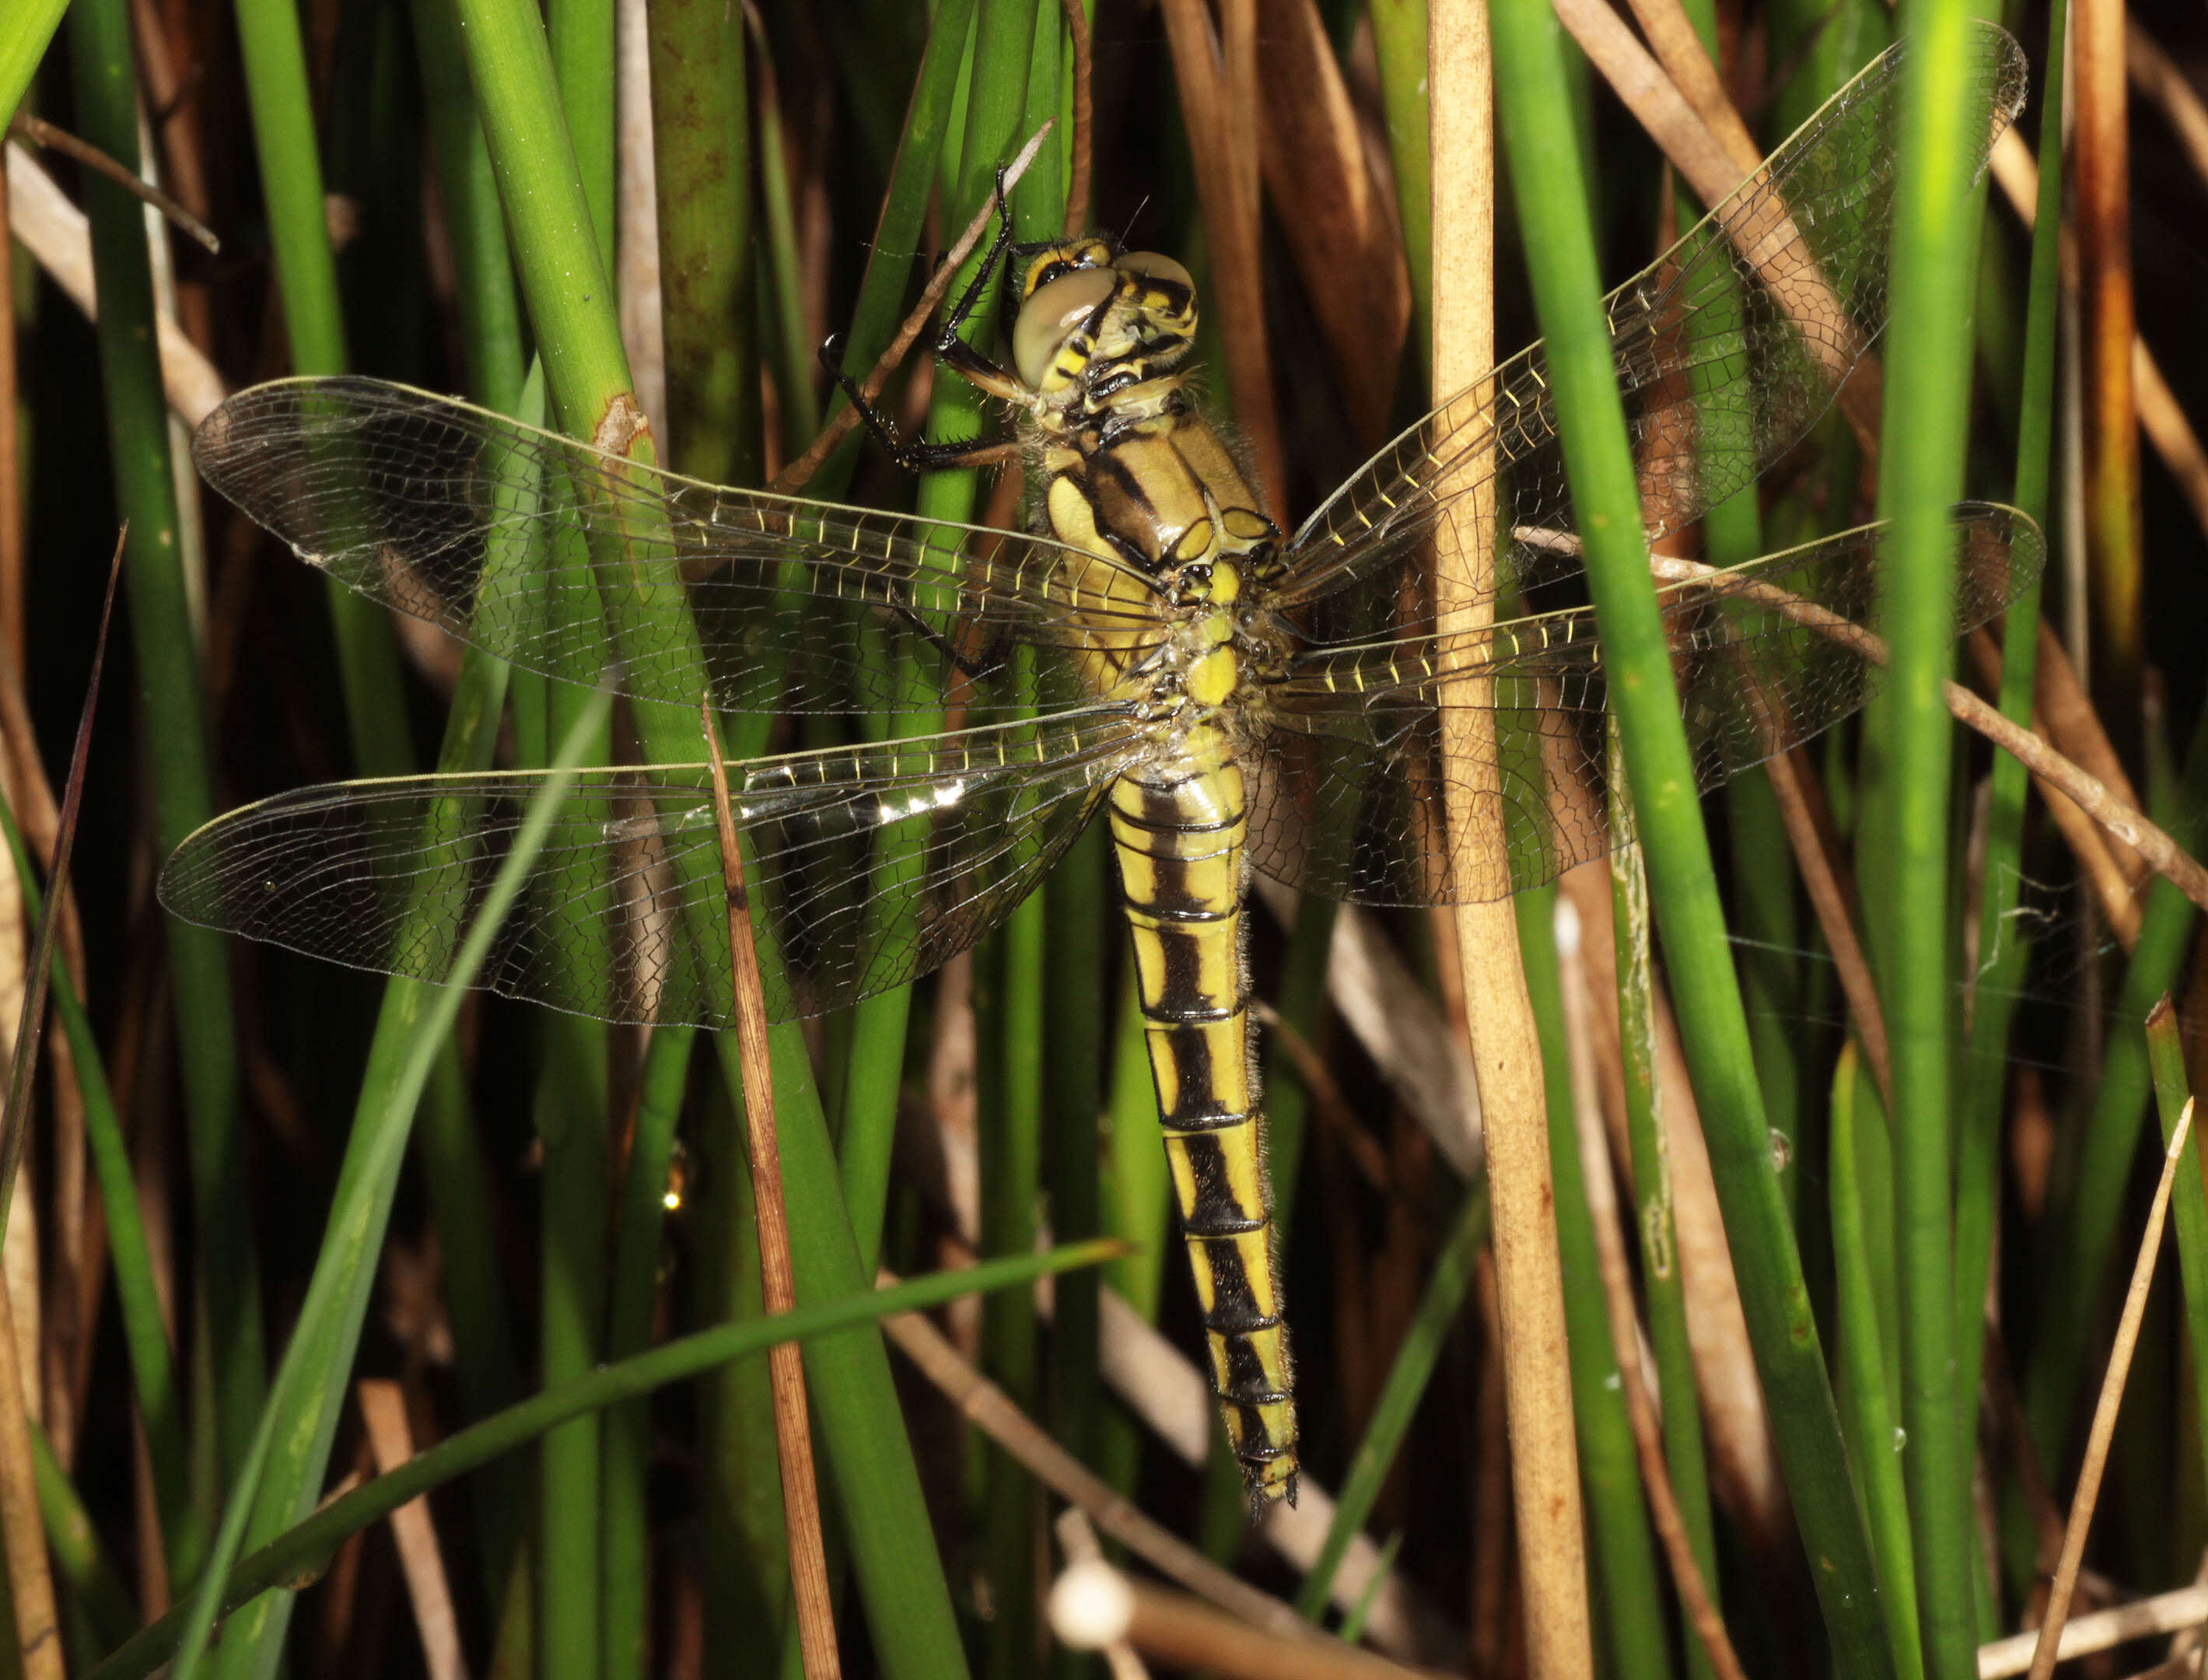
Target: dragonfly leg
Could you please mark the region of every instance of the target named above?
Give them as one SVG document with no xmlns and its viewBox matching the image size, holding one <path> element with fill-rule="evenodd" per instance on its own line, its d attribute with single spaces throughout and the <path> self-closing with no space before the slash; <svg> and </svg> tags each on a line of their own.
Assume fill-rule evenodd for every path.
<svg viewBox="0 0 2208 1680">
<path fill-rule="evenodd" d="M 1016 434 L 1002 433 L 968 440 L 939 442 L 908 442 L 899 436 L 893 424 L 876 405 L 867 400 L 856 381 L 840 369 L 840 336 L 829 339 L 821 348 L 821 361 L 860 416 L 867 430 L 887 457 L 903 471 L 923 472 L 994 465 L 1017 458 L 1024 446 Z"/>
</svg>

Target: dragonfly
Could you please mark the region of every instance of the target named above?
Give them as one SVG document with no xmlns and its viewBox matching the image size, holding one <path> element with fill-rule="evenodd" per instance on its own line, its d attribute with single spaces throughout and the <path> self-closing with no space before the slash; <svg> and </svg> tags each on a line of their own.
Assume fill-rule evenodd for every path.
<svg viewBox="0 0 2208 1680">
<path fill-rule="evenodd" d="M 1016 246 L 1005 231 L 949 320 L 939 355 L 1012 413 L 1014 429 L 962 445 L 909 444 L 861 405 L 891 458 L 920 471 L 1023 455 L 1035 474 L 1038 529 L 999 531 L 694 482 L 448 399 L 363 378 L 283 381 L 237 393 L 201 424 L 194 454 L 208 483 L 324 572 L 517 667 L 627 694 L 645 745 L 698 736 L 700 697 L 741 750 L 733 798 L 774 1017 L 834 1011 L 921 978 L 1002 923 L 1101 810 L 1117 860 L 1163 1136 L 1220 1405 L 1254 1509 L 1296 1495 L 1299 1431 L 1252 1062 L 1243 899 L 1251 872 L 1364 905 L 1410 905 L 1502 897 L 1607 852 L 1604 677 L 1541 347 L 1535 345 L 1401 433 L 1290 533 L 1279 528 L 1195 395 L 1196 286 L 1179 262 L 1099 237 Z M 1751 487 L 1804 441 L 1882 327 L 1900 48 L 1845 87 L 1703 222 L 1605 302 L 1653 539 L 1685 537 L 1707 508 Z M 164 868 L 161 899 L 180 918 L 355 967 L 437 981 L 543 775 L 521 770 L 358 781 L 285 793 L 223 815 L 185 840 Z M 710 774 L 697 747 L 580 777 L 477 985 L 608 1021 L 730 1024 L 730 964 Z M 1884 537 L 1870 525 L 1725 569 L 1671 561 L 1654 567 L 1684 720 L 1705 789 L 1827 728 L 1864 700 Z M 2039 566 L 2038 533 L 2013 509 L 1970 503 L 1954 510 L 1959 633 L 1998 615 Z M 1473 623 L 1437 613 L 1430 576 L 1436 531 L 1449 521 L 1495 557 Z M 1975 88 L 1987 147 L 2023 101 L 2023 55 L 2005 33 L 1980 28 Z M 1007 358 L 968 347 L 955 331 L 993 273 L 1005 276 Z M 1485 838 L 1449 810 L 1452 787 L 1477 789 Z M 1445 743 L 1456 708 L 1478 709 L 1490 728 Z"/>
</svg>

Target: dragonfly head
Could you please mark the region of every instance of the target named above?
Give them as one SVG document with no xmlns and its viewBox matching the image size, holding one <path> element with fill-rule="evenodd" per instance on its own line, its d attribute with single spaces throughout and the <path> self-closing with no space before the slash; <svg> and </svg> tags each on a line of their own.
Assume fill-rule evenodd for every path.
<svg viewBox="0 0 2208 1680">
<path fill-rule="evenodd" d="M 1024 254 L 1012 339 L 1015 365 L 1024 384 L 1045 398 L 1065 399 L 1107 381 L 1114 390 L 1170 371 L 1185 359 L 1193 341 L 1197 316 L 1193 284 L 1185 267 L 1156 252 L 1119 252 L 1107 240 L 1092 237 L 1048 245 Z"/>
</svg>

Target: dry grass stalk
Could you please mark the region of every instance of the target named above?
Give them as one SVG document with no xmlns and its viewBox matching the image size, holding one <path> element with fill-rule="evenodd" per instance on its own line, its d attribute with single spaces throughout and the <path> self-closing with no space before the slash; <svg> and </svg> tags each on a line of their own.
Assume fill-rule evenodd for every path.
<svg viewBox="0 0 2208 1680">
<path fill-rule="evenodd" d="M 2100 780 L 2061 753 L 2042 736 L 2015 723 L 1971 692 L 1952 681 L 1945 684 L 1945 700 L 1954 718 L 2009 753 L 2084 809 L 2102 828 L 2127 845 L 2196 903 L 2208 909 L 2208 870 L 2144 814 L 2116 797 Z M 1719 569 L 1701 562 L 1657 555 L 1650 562 L 1659 583 L 1709 582 L 1713 594 L 1764 605 L 1853 651 L 1867 663 L 1883 668 L 1888 653 L 1884 639 L 1841 615 L 1774 585 L 1728 577 Z"/>
<path fill-rule="evenodd" d="M 2084 318 L 2087 557 L 2097 683 L 2135 705 L 2144 649 L 2139 470 L 2133 375 L 2136 327 L 2132 274 L 2124 7 L 2121 0 L 2079 0 L 2070 18 L 2075 94 L 2073 161 L 2079 297 Z"/>
<path fill-rule="evenodd" d="M 389 1521 L 423 1649 L 425 1665 L 431 1680 L 465 1680 L 467 1673 L 448 1585 L 426 1495 L 422 1495 L 392 1514 Z M 356 1388 L 364 1427 L 378 1473 L 387 1475 L 413 1456 L 414 1449 L 404 1394 L 397 1382 L 364 1379 Z"/>
<path fill-rule="evenodd" d="M 1346 79 L 1314 0 L 1268 0 L 1258 61 L 1264 91 L 1262 160 L 1265 186 L 1275 206 L 1293 208 L 1277 220 L 1299 273 L 1343 395 L 1352 434 L 1362 451 L 1377 446 L 1388 431 L 1387 423 L 1410 319 L 1411 285 L 1391 195 L 1376 177 Z"/>
<path fill-rule="evenodd" d="M 1221 27 L 1215 31 L 1205 0 L 1161 0 L 1209 244 L 1211 317 L 1219 326 L 1234 419 L 1249 443 L 1257 470 L 1257 488 L 1275 522 L 1282 522 L 1286 455 L 1280 435 L 1264 312 L 1257 130 L 1256 0 L 1222 0 Z"/>
<path fill-rule="evenodd" d="M 2180 488 L 2201 529 L 2208 531 L 2208 453 L 2181 409 L 2145 340 L 2135 336 L 2132 348 L 2135 405 L 2140 425 Z M 2037 195 L 2037 164 L 2029 146 L 2012 127 L 1996 141 L 1992 158 L 1992 172 L 2003 194 L 2027 231 L 2033 225 Z M 2076 290 L 2076 248 L 2068 228 L 2062 231 L 2061 255 L 2066 290 Z"/>
<path fill-rule="evenodd" d="M 1481 703 L 1490 685 L 1473 675 L 1443 712 L 1442 753 L 1452 868 L 1461 899 L 1455 915 L 1467 1011 L 1480 1095 L 1492 1203 L 1493 1238 L 1529 1671 L 1538 1680 L 1570 1680 L 1593 1671 L 1586 1563 L 1541 1063 L 1511 902 L 1493 714 Z M 1433 390 L 1463 393 L 1462 418 L 1477 415 L 1493 363 L 1494 147 L 1491 53 L 1485 0 L 1437 0 L 1429 15 L 1432 192 Z M 1436 529 L 1435 585 L 1437 625 L 1445 635 L 1477 632 L 1491 622 L 1494 501 L 1486 448 L 1461 450 L 1461 478 L 1437 483 L 1434 494 L 1452 509 Z"/>
<path fill-rule="evenodd" d="M 1318 1643 L 1255 1631 L 1193 1597 L 1123 1575 L 1101 1559 L 1070 1569 L 1059 1583 L 1067 1595 L 1111 1602 L 1125 1614 L 1123 1624 L 1115 1629 L 1106 1623 L 1093 1629 L 1097 1634 L 1115 1633 L 1117 1640 L 1179 1671 L 1216 1675 L 1223 1680 L 1418 1680 L 1422 1673 L 1338 1641 Z"/>
<path fill-rule="evenodd" d="M 2189 1099 L 2172 1133 L 2115 1335 L 2110 1359 L 2097 1405 L 2043 1621 L 2040 1627 L 2030 1670 L 2031 1680 L 2050 1680 L 2060 1655 L 2061 1636 L 2077 1579 L 2159 1250 L 2163 1225 L 2177 1168 L 2192 1123 L 2194 1105 Z"/>
<path fill-rule="evenodd" d="M 1662 1426 L 1642 1371 L 1641 1335 L 1607 1137 L 1597 1094 L 1599 1059 L 1591 1023 L 1587 975 L 1581 957 L 1582 927 L 1570 899 L 1557 900 L 1557 937 L 1564 1022 L 1572 1069 L 1575 1124 L 1611 1338 L 1653 1522 L 1667 1557 L 1686 1620 L 1720 1680 L 1747 1680 L 1723 1619 L 1695 1557 L 1665 1457 Z"/>
<path fill-rule="evenodd" d="M 24 1371 L 20 1362 L 9 1291 L 0 1272 L 0 1552 L 4 1552 L 21 1674 L 28 1680 L 65 1680 L 63 1654 L 41 1516 L 37 1499 L 29 1417 L 25 1401 Z"/>
<path fill-rule="evenodd" d="M 710 759 L 724 875 L 746 1113 L 746 1135 L 759 1231 L 764 1308 L 770 1317 L 794 1311 L 796 1300 L 777 1141 L 770 1045 L 748 897 L 722 752 L 709 703 L 701 705 L 701 724 Z M 830 1596 L 800 1347 L 794 1341 L 776 1344 L 769 1352 L 771 1388 L 792 1581 L 806 1680 L 835 1680 L 840 1674 L 833 1605 Z"/>
<path fill-rule="evenodd" d="M 1719 206 L 1758 172 L 1761 160 L 1751 141 L 1738 156 L 1634 36 L 1605 0 L 1551 0 L 1557 16 L 1629 111 L 1703 204 Z M 1838 385 L 1835 399 L 1869 456 L 1875 457 L 1879 434 L 1881 376 L 1879 362 L 1850 330 L 1836 339 L 1833 327 L 1852 318 L 1824 281 L 1785 204 L 1773 199 L 1742 211 L 1726 233 L 1743 262 L 1761 273 L 1779 306 L 1809 327 L 1804 339 Z M 1747 132 L 1713 73 L 1696 79 L 1727 131 Z M 1708 63 L 1688 31 L 1693 55 Z"/>
<path fill-rule="evenodd" d="M 2159 109 L 2176 136 L 2190 164 L 2204 183 L 2208 183 L 2208 110 L 2184 72 L 2135 20 L 2127 20 L 2125 60 L 2132 85 Z"/>
<path fill-rule="evenodd" d="M 2056 1661 L 2067 1661 L 2141 1639 L 2196 1629 L 2208 1614 L 2208 1584 L 2197 1583 L 2069 1620 L 2062 1629 L 2058 1643 Z M 2006 1680 L 2028 1672 L 2040 1635 L 2035 1630 L 1983 1645 L 1978 1651 L 1978 1680 Z"/>
<path fill-rule="evenodd" d="M 1778 753 L 1766 762 L 1768 778 L 1814 909 L 1830 951 L 1861 1044 L 1884 1103 L 1891 1107 L 1890 1063 L 1882 1011 L 1854 923 L 1856 905 L 1852 882 L 1844 879 L 1845 866 L 1837 860 L 1827 825 L 1821 824 L 1811 806 L 1815 783 L 1804 773 L 1799 748 Z"/>
<path fill-rule="evenodd" d="M 189 209 L 143 179 L 114 159 L 76 136 L 28 112 L 17 111 L 7 131 L 46 150 L 58 152 L 111 181 L 149 206 L 212 254 L 220 252 L 219 239 Z"/>
<path fill-rule="evenodd" d="M 10 141 L 5 146 L 9 191 L 9 228 L 88 320 L 97 317 L 87 219 L 22 147 Z M 206 357 L 188 339 L 173 319 L 164 314 L 159 321 L 159 348 L 165 387 L 171 407 L 187 426 L 195 427 L 228 393 L 223 380 Z"/>
<path fill-rule="evenodd" d="M 1299 1617 L 1291 1606 L 1242 1581 L 1145 1515 L 1137 1506 L 1067 1453 L 995 1385 L 984 1377 L 924 1316 L 909 1312 L 885 1318 L 881 1329 L 921 1373 L 969 1419 L 1051 1491 L 1083 1510 L 1097 1527 L 1165 1575 L 1238 1619 L 1239 1623 L 1297 1641 L 1323 1641 L 1328 1637 Z"/>
<path fill-rule="evenodd" d="M 946 255 L 915 306 L 859 387 L 867 402 L 873 402 L 940 304 L 959 268 L 999 213 L 998 201 L 993 194 L 975 214 Z M 860 423 L 857 409 L 848 405 L 832 415 L 810 445 L 770 482 L 765 489 L 775 495 L 793 495 L 810 480 L 843 438 Z M 1007 191 L 1020 180 L 1035 158 L 1051 127 L 1047 123 L 1030 138 L 1004 171 L 1004 185 Z"/>
</svg>

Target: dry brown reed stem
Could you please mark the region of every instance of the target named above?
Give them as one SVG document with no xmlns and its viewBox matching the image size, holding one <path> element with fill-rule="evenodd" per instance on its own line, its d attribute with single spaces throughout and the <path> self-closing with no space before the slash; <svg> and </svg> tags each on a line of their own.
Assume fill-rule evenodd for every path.
<svg viewBox="0 0 2208 1680">
<path fill-rule="evenodd" d="M 1442 755 L 1451 867 L 1459 898 L 1456 927 L 1488 1162 L 1504 1382 L 1529 1673 L 1537 1680 L 1575 1680 L 1592 1674 L 1592 1647 L 1580 1489 L 1541 1059 L 1511 902 L 1491 681 L 1474 675 L 1453 684 L 1454 700 L 1443 710 Z M 1432 222 L 1432 390 L 1464 393 L 1451 419 L 1469 435 L 1494 366 L 1494 141 L 1491 33 L 1485 0 L 1435 0 L 1429 11 Z M 1438 627 L 1445 635 L 1479 633 L 1492 622 L 1495 498 L 1489 473 L 1492 442 L 1468 446 L 1434 493 L 1449 511 L 1436 528 L 1434 592 Z"/>
<path fill-rule="evenodd" d="M 2050 1680 L 2058 1659 L 2061 1635 L 2074 1588 L 2160 1247 L 2163 1224 L 2182 1149 L 2192 1124 L 2194 1104 L 2189 1098 L 2171 1135 L 2119 1323 L 2091 1428 L 2049 1597 L 2029 1671 L 2032 1680 Z"/>
<path fill-rule="evenodd" d="M 2190 165 L 2205 183 L 2208 183 L 2208 111 L 2182 70 L 2136 21 L 2127 21 L 2126 32 L 2127 66 L 2132 85 L 2159 109 L 2178 139 Z"/>
<path fill-rule="evenodd" d="M 1121 1575 L 1117 1584 L 1124 1591 L 1125 1624 L 1119 1635 L 1126 1645 L 1179 1671 L 1217 1675 L 1223 1680 L 1422 1680 L 1423 1673 L 1339 1641 L 1318 1643 L 1254 1630 L 1197 1599 Z M 1116 1574 L 1107 1563 L 1077 1565 L 1084 1573 Z"/>
<path fill-rule="evenodd" d="M 771 1047 L 740 844 L 730 802 L 725 764 L 709 702 L 701 702 L 700 719 L 710 760 L 723 870 L 745 1107 L 746 1135 L 759 1232 L 763 1305 L 769 1317 L 794 1311 L 796 1300 L 776 1126 Z M 829 1589 L 800 1347 L 788 1341 L 769 1349 L 771 1389 L 792 1582 L 806 1680 L 835 1680 L 840 1673 L 833 1606 Z"/>
<path fill-rule="evenodd" d="M 4 1273 L 0 1271 L 0 1552 L 4 1552 L 21 1674 L 28 1680 L 65 1680 L 63 1648 L 40 1513 L 36 1497 L 34 1462 L 10 1296 Z"/>
<path fill-rule="evenodd" d="M 1264 312 L 1257 133 L 1256 0 L 1221 0 L 1220 27 L 1215 31 L 1206 0 L 1160 0 L 1209 239 L 1210 315 L 1220 332 L 1234 419 L 1248 441 L 1257 470 L 1257 488 L 1269 515 L 1285 525 L 1282 496 L 1286 477 Z"/>
<path fill-rule="evenodd" d="M 5 146 L 9 191 L 9 228 L 88 320 L 96 318 L 95 296 L 87 220 L 24 148 L 10 143 Z M 219 373 L 165 314 L 158 321 L 159 347 L 165 388 L 171 408 L 189 426 L 195 426 L 229 394 Z"/>
<path fill-rule="evenodd" d="M 1653 1521 L 1673 1576 L 1685 1617 L 1719 1680 L 1747 1680 L 1721 1614 L 1701 1572 L 1669 1473 L 1659 1419 L 1641 1369 L 1641 1335 L 1610 1151 L 1598 1089 L 1600 1075 L 1590 1013 L 1587 971 L 1581 953 L 1582 925 L 1569 898 L 1557 901 L 1557 939 L 1563 1017 L 1573 1079 L 1574 1115 L 1611 1340 Z"/>
<path fill-rule="evenodd" d="M 2143 338 L 2134 338 L 2132 352 L 2136 407 L 2140 424 L 2188 502 L 2201 529 L 2208 531 L 2208 453 L 2179 405 Z M 2012 127 L 1995 142 L 1991 169 L 2001 189 L 2027 231 L 2032 227 L 2037 201 L 2037 165 L 2030 147 Z M 2076 246 L 2068 228 L 2062 230 L 2061 253 L 2066 288 L 2076 290 Z"/>
<path fill-rule="evenodd" d="M 1769 781 L 1813 907 L 1832 956 L 1865 1059 L 1871 1069 L 1882 1102 L 1891 1108 L 1890 1064 L 1882 1012 L 1865 956 L 1854 927 L 1855 894 L 1832 849 L 1828 831 L 1811 807 L 1813 782 L 1804 774 L 1798 748 L 1774 754 L 1766 764 Z"/>
<path fill-rule="evenodd" d="M 2143 656 L 2139 469 L 2133 383 L 2134 304 L 2132 278 L 2124 0 L 2079 0 L 2071 14 L 2075 120 L 2072 147 L 2073 207 L 2084 332 L 2087 561 L 2097 688 L 2135 706 Z"/>
<path fill-rule="evenodd" d="M 2062 1629 L 2058 1643 L 2057 1661 L 2067 1661 L 2142 1639 L 2195 1629 L 2208 1614 L 2208 1586 L 2197 1583 L 2069 1620 Z M 2036 1630 L 2001 1639 L 1978 1647 L 1978 1680 L 2008 1680 L 2028 1672 L 2040 1635 Z"/>
<path fill-rule="evenodd" d="M 1052 1491 L 1083 1511 L 1098 1528 L 1173 1580 L 1254 1629 L 1269 1632 L 1296 1642 L 1323 1642 L 1329 1637 L 1299 1617 L 1289 1605 L 1246 1583 L 1149 1518 L 1134 1504 L 1063 1449 L 1002 1391 L 975 1369 L 926 1317 L 907 1312 L 883 1319 L 882 1329 L 926 1378 L 969 1419 Z"/>
<path fill-rule="evenodd" d="M 958 270 L 998 214 L 998 202 L 993 194 L 983 205 L 947 253 L 915 306 L 859 387 L 862 396 L 871 404 L 940 304 Z M 790 495 L 802 488 L 818 471 L 829 455 L 861 422 L 857 408 L 847 405 L 831 416 L 807 449 L 783 468 L 765 487 L 769 494 Z M 1047 122 L 1027 142 L 1004 171 L 1004 185 L 1007 191 L 1020 180 L 1034 159 L 1052 125 Z"/>
<path fill-rule="evenodd" d="M 1304 284 L 1341 391 L 1352 435 L 1361 453 L 1377 447 L 1384 436 L 1411 316 L 1410 279 L 1391 195 L 1376 176 L 1354 102 L 1316 0 L 1267 0 L 1264 35 L 1258 60 L 1263 88 L 1262 163 L 1265 186 L 1273 203 L 1290 210 L 1275 219 Z"/>
<path fill-rule="evenodd" d="M 1090 36 L 1083 0 L 1062 0 L 1072 61 L 1072 127 L 1070 140 L 1070 166 L 1064 231 L 1069 239 L 1088 231 L 1093 161 L 1094 129 L 1093 63 Z"/>
<path fill-rule="evenodd" d="M 2208 909 L 2208 871 L 2142 813 L 2116 798 L 2099 780 L 2055 750 L 2047 740 L 2012 721 L 1961 685 L 1949 681 L 1944 688 L 1950 715 L 2015 758 L 2082 807 L 2100 826 L 2139 853 L 2153 869 L 2204 909 Z M 1725 578 L 1723 572 L 1703 562 L 1652 555 L 1651 567 L 1660 583 L 1713 582 L 1713 593 L 1763 604 L 1849 648 L 1871 663 L 1884 667 L 1887 651 L 1882 638 L 1819 604 L 1773 585 Z"/>
<path fill-rule="evenodd" d="M 389 1521 L 423 1646 L 429 1680 L 465 1680 L 467 1672 L 448 1585 L 426 1495 L 422 1495 L 392 1514 Z M 363 1379 L 356 1388 L 367 1438 L 379 1474 L 387 1474 L 413 1456 L 414 1449 L 403 1390 L 396 1382 Z"/>
<path fill-rule="evenodd" d="M 1738 155 L 1639 42 L 1606 0 L 1551 0 L 1556 14 L 1629 111 L 1704 205 L 1718 206 L 1758 171 L 1761 160 L 1750 140 Z M 1835 399 L 1868 455 L 1875 458 L 1879 436 L 1881 374 L 1877 358 L 1850 333 L 1840 343 L 1833 340 L 1833 325 L 1851 318 L 1821 276 L 1785 206 L 1775 201 L 1753 209 L 1727 231 L 1742 261 L 1763 273 L 1781 308 L 1814 327 L 1804 339 L 1838 384 Z M 1745 136 L 1744 127 L 1713 73 L 1695 79 L 1723 129 Z M 1689 27 L 1685 34 L 1694 56 L 1708 63 Z"/>
</svg>

